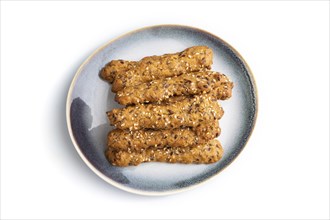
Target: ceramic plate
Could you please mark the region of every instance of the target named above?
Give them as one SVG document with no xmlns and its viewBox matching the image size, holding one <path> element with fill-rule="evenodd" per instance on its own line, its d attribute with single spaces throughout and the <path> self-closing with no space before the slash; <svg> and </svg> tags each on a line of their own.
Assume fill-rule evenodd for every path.
<svg viewBox="0 0 330 220">
<path fill-rule="evenodd" d="M 107 182 L 119 188 L 130 192 L 147 195 L 159 195 L 175 193 L 189 189 L 202 183 L 219 173 L 235 159 L 245 146 L 251 134 L 256 121 L 257 111 L 257 101 L 256 86 L 251 71 L 245 61 L 233 47 L 218 37 L 205 31 L 192 27 L 173 25 L 161 25 L 141 29 L 131 32 L 111 41 L 97 50 L 81 65 L 73 79 L 67 98 L 67 119 L 68 129 L 74 145 L 82 159 L 97 175 Z M 213 49 L 214 55 L 214 62 L 212 69 L 226 74 L 234 83 L 233 95 L 231 99 L 220 102 L 226 112 L 220 122 L 222 132 L 219 138 L 224 148 L 224 156 L 219 162 L 208 165 L 192 165 L 157 163 L 146 163 L 136 166 L 122 168 L 113 166 L 108 162 L 104 154 L 106 147 L 106 135 L 112 128 L 109 124 L 106 115 L 106 111 L 120 107 L 114 100 L 114 95 L 111 91 L 109 84 L 99 78 L 99 71 L 106 63 L 114 59 L 139 60 L 146 56 L 178 52 L 195 45 L 205 45 Z"/>
</svg>

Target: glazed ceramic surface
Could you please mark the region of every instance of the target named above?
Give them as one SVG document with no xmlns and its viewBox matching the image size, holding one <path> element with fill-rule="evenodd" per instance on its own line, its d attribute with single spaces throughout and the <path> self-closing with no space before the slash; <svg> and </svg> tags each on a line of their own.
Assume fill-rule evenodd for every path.
<svg viewBox="0 0 330 220">
<path fill-rule="evenodd" d="M 244 148 L 251 134 L 256 121 L 257 111 L 257 97 L 255 83 L 251 72 L 245 61 L 230 45 L 219 38 L 207 32 L 192 27 L 172 25 L 161 25 L 141 29 L 131 32 L 110 42 L 96 51 L 81 65 L 74 78 L 69 91 L 67 102 L 67 120 L 69 132 L 75 147 L 82 159 L 96 174 L 109 183 L 124 190 L 135 193 L 147 195 L 160 195 L 178 192 L 194 187 L 216 175 L 232 162 Z M 233 95 L 231 99 L 220 102 L 225 112 L 224 117 L 220 120 L 221 134 L 219 138 L 224 148 L 224 156 L 219 162 L 208 165 L 192 165 L 157 163 L 146 163 L 136 166 L 122 168 L 113 166 L 108 162 L 105 156 L 107 134 L 112 128 L 107 120 L 106 112 L 112 109 L 122 107 L 114 101 L 114 96 L 108 83 L 99 78 L 99 71 L 105 64 L 114 59 L 139 60 L 146 56 L 178 52 L 195 45 L 205 45 L 213 49 L 214 55 L 212 70 L 226 74 L 234 83 Z"/>
</svg>

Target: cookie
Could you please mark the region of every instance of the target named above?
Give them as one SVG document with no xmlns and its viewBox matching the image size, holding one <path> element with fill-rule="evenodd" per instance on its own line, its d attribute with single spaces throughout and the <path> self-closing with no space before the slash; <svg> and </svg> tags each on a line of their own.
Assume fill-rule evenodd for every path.
<svg viewBox="0 0 330 220">
<path fill-rule="evenodd" d="M 150 129 L 172 129 L 186 127 L 196 127 L 206 121 L 219 120 L 224 113 L 219 103 L 212 96 L 205 94 L 207 95 L 201 95 L 190 97 L 185 97 L 176 102 L 164 103 L 141 104 L 133 106 L 128 106 L 121 109 L 114 109 L 108 112 L 107 115 L 111 125 L 117 126 L 115 127 L 122 130 L 127 129 L 131 130 Z"/>
<path fill-rule="evenodd" d="M 113 83 L 112 88 L 112 92 L 117 92 L 128 86 L 134 86 L 157 79 L 164 79 L 162 78 L 177 76 L 185 73 L 198 71 L 211 68 L 213 56 L 213 53 L 211 49 L 205 46 L 195 46 L 178 53 L 172 54 L 167 54 L 160 56 L 152 56 L 146 57 L 139 61 L 132 61 L 114 60 L 108 63 L 101 71 L 100 76 L 111 83 Z"/>
<path fill-rule="evenodd" d="M 108 148 L 106 155 L 111 164 L 117 166 L 125 166 L 138 165 L 145 162 L 165 162 L 169 163 L 200 164 L 208 164 L 216 162 L 220 160 L 223 155 L 223 149 L 220 143 L 216 138 L 204 144 L 202 144 L 185 148 L 179 147 L 172 147 L 158 148 L 154 147 L 145 149 L 141 151 L 137 151 L 129 149 L 127 151 L 112 149 L 114 148 Z"/>
<path fill-rule="evenodd" d="M 211 121 L 192 128 L 184 128 L 161 130 L 140 130 L 134 131 L 115 129 L 108 133 L 108 147 L 120 150 L 125 150 L 130 149 L 138 151 L 142 149 L 153 147 L 157 148 L 170 147 L 183 147 L 183 148 L 208 142 L 208 141 L 217 137 L 220 135 L 220 129 L 218 121 Z"/>
<path fill-rule="evenodd" d="M 204 94 L 213 92 L 216 99 L 228 99 L 231 94 L 232 84 L 225 75 L 216 72 L 210 71 L 204 71 L 202 72 L 196 72 L 185 74 L 179 76 L 156 80 L 134 86 L 126 87 L 122 90 L 117 93 L 115 99 L 119 104 L 126 105 L 144 103 L 156 102 L 160 102 L 174 96 L 189 95 L 193 95 Z"/>
</svg>

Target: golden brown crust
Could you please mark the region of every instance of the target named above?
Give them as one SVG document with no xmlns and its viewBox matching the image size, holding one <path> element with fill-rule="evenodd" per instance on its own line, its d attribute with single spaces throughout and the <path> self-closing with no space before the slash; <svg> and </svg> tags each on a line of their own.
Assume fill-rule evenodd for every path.
<svg viewBox="0 0 330 220">
<path fill-rule="evenodd" d="M 186 148 L 178 147 L 173 147 L 157 148 L 153 147 L 138 152 L 130 149 L 127 151 L 116 150 L 112 148 L 108 148 L 106 155 L 108 159 L 113 165 L 120 166 L 124 166 L 137 165 L 144 162 L 149 162 L 151 161 L 156 162 L 179 163 L 183 163 L 188 164 L 192 163 L 199 164 L 207 164 L 216 162 L 220 160 L 223 155 L 223 151 L 222 147 L 220 143 L 217 139 L 215 139 L 203 144 Z"/>
<path fill-rule="evenodd" d="M 120 72 L 125 72 L 136 67 L 137 62 L 135 61 L 116 60 L 112 60 L 107 64 L 105 66 L 100 72 L 100 76 L 105 80 L 110 81 L 108 82 L 113 83 L 117 73 Z"/>
<path fill-rule="evenodd" d="M 232 97 L 232 92 L 234 85 L 229 79 L 226 75 L 222 74 L 220 80 L 219 86 L 216 87 L 212 90 L 210 94 L 215 98 L 219 100 L 226 100 Z"/>
<path fill-rule="evenodd" d="M 226 76 L 222 74 L 216 72 L 210 71 L 204 71 L 202 72 L 196 72 L 185 74 L 179 76 L 156 80 L 138 85 L 125 88 L 117 93 L 115 100 L 122 105 L 126 105 L 143 103 L 156 102 L 160 102 L 174 96 L 187 95 L 193 95 L 209 93 L 216 90 L 218 91 L 213 94 L 219 95 L 218 99 L 227 99 L 226 95 L 230 94 L 226 92 L 222 95 L 224 91 L 232 88 L 231 84 Z"/>
<path fill-rule="evenodd" d="M 184 73 L 198 71 L 211 68 L 213 56 L 213 53 L 211 49 L 205 46 L 195 46 L 178 53 L 172 54 L 167 54 L 160 56 L 154 56 L 146 57 L 137 62 L 133 61 L 125 61 L 121 60 L 117 61 L 114 60 L 107 64 L 101 71 L 101 77 L 109 82 L 113 83 L 112 90 L 113 92 L 117 92 L 128 86 L 132 86 L 158 79 L 180 75 Z"/>
<path fill-rule="evenodd" d="M 206 121 L 219 120 L 222 116 L 224 112 L 217 100 L 206 94 L 207 95 L 202 95 L 190 97 L 186 97 L 180 101 L 167 104 L 162 103 L 160 104 L 142 104 L 134 106 L 130 106 L 120 109 L 114 109 L 107 113 L 111 125 L 113 125 L 120 129 L 138 130 L 143 129 L 172 129 L 186 127 L 195 127 Z"/>
<path fill-rule="evenodd" d="M 220 129 L 218 121 L 211 121 L 200 125 L 194 128 L 183 128 L 164 130 L 141 130 L 133 131 L 115 129 L 108 133 L 108 147 L 120 150 L 126 150 L 129 148 L 137 151 L 148 148 L 153 147 L 161 148 L 166 147 L 187 147 L 200 144 L 203 144 L 214 138 L 218 137 L 220 133 Z"/>
</svg>

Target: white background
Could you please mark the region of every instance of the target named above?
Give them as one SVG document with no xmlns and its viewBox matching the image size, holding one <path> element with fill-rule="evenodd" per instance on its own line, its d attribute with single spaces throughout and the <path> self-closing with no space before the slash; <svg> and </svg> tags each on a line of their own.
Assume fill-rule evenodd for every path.
<svg viewBox="0 0 330 220">
<path fill-rule="evenodd" d="M 257 218 L 285 218 L 310 219 L 329 219 L 329 2 L 259 2 L 150 2 L 9 2 L 1 2 L 1 218 L 8 219 L 54 219 L 161 218 Z M 95 175 L 83 162 L 75 151 L 67 131 L 65 117 L 65 102 L 69 85 L 78 67 L 90 53 L 109 40 L 127 32 L 144 26 L 169 23 L 189 25 L 204 29 L 221 37 L 235 47 L 248 62 L 256 78 L 259 94 L 259 115 L 253 135 L 242 153 L 232 164 L 219 175 L 202 186 L 187 192 L 165 197 L 147 197 L 130 194 L 114 188 Z"/>
</svg>

